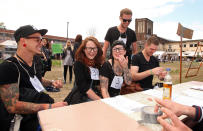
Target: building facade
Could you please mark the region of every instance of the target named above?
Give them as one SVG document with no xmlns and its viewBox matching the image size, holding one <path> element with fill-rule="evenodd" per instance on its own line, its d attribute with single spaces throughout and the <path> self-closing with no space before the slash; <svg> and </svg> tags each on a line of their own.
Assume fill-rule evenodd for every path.
<svg viewBox="0 0 203 131">
<path fill-rule="evenodd" d="M 14 32 L 14 30 L 1 29 L 0 27 L 0 43 L 7 40 L 15 40 L 13 35 L 14 35 L 15 30 Z M 74 42 L 74 39 L 70 38 L 66 39 L 68 38 L 62 37 L 49 35 L 46 35 L 42 37 L 45 38 L 49 40 L 50 41 L 52 41 L 52 43 L 62 44 L 65 45 L 66 41 L 69 40 L 73 42 Z"/>
</svg>

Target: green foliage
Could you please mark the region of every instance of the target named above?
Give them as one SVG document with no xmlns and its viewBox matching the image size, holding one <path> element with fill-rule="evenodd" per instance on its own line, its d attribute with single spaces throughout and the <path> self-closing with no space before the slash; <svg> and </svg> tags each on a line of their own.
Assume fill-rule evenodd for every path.
<svg viewBox="0 0 203 131">
<path fill-rule="evenodd" d="M 62 62 L 62 60 L 52 60 L 52 66 L 61 66 Z"/>
</svg>

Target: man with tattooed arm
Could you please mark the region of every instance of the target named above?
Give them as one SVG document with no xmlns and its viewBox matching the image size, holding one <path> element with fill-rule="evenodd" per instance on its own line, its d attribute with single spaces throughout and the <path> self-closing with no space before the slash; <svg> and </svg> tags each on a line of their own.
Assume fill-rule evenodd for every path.
<svg viewBox="0 0 203 131">
<path fill-rule="evenodd" d="M 21 120 L 20 125 L 20 131 L 35 131 L 38 129 L 39 125 L 37 114 L 38 111 L 52 108 L 61 107 L 68 104 L 65 102 L 60 102 L 54 103 L 54 100 L 48 94 L 44 93 L 44 89 L 43 85 L 47 85 L 52 84 L 56 86 L 60 86 L 61 81 L 57 81 L 51 82 L 46 80 L 42 80 L 40 74 L 36 69 L 36 64 L 33 60 L 33 56 L 41 53 L 42 41 L 42 36 L 46 34 L 48 30 L 44 29 L 39 30 L 30 25 L 26 25 L 19 28 L 15 31 L 14 36 L 18 46 L 16 54 L 12 57 L 9 58 L 0 65 L 0 118 L 1 130 L 5 131 L 9 130 L 10 126 L 10 122 L 14 116 L 10 114 L 15 114 L 14 121 L 17 116 Z"/>
</svg>

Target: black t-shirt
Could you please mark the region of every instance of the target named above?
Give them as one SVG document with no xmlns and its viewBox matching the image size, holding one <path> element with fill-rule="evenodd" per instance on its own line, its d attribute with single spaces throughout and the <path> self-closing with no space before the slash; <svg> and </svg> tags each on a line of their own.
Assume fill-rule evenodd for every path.
<svg viewBox="0 0 203 131">
<path fill-rule="evenodd" d="M 120 94 L 120 89 L 116 89 L 111 87 L 111 84 L 115 75 L 114 70 L 113 72 L 112 66 L 109 61 L 106 61 L 102 66 L 100 70 L 100 75 L 105 77 L 108 78 L 109 82 L 108 83 L 108 90 L 110 97 L 112 97 L 116 96 Z"/>
<path fill-rule="evenodd" d="M 35 73 L 34 68 L 34 64 L 33 63 L 32 67 L 30 67 L 28 65 L 21 62 L 20 61 L 21 65 L 20 65 L 15 57 L 11 57 L 9 58 L 1 64 L 0 65 L 0 85 L 6 84 L 10 84 L 15 83 L 18 81 L 18 77 L 19 73 L 18 71 L 19 68 L 20 74 L 20 87 L 23 86 L 27 87 L 32 88 L 32 85 L 30 81 L 29 82 L 29 75 L 34 78 Z M 41 80 L 41 76 L 38 75 L 40 74 L 36 74 L 36 76 L 37 76 L 39 80 Z M 22 68 L 22 66 L 27 70 L 29 74 L 28 76 L 26 71 Z M 17 67 L 15 65 L 16 63 Z M 10 61 L 12 62 L 7 62 Z M 18 67 L 18 69 L 16 68 Z"/>
<path fill-rule="evenodd" d="M 139 53 L 133 56 L 132 61 L 132 66 L 138 66 L 139 68 L 138 73 L 143 72 L 147 70 L 152 69 L 156 67 L 159 67 L 159 63 L 157 59 L 153 56 L 151 56 L 149 61 L 146 60 L 142 52 L 139 52 Z M 152 85 L 153 75 L 151 75 L 137 82 L 140 83 L 141 87 L 145 89 L 152 89 L 153 87 Z"/>
<path fill-rule="evenodd" d="M 34 64 L 30 67 L 28 65 L 21 62 L 21 66 L 15 57 L 11 57 L 6 60 L 13 61 L 11 62 L 5 61 L 1 64 L 0 65 L 0 85 L 16 83 L 18 82 L 19 73 L 18 70 L 18 68 L 20 72 L 20 76 L 19 95 L 20 93 L 19 100 L 22 101 L 36 103 L 54 103 L 54 100 L 48 95 L 43 92 L 37 92 L 36 88 L 35 90 L 34 88 L 30 81 L 30 77 L 28 76 L 34 77 L 35 73 L 39 80 L 41 80 L 40 69 L 41 68 L 36 67 L 36 64 Z M 37 113 L 33 113 L 35 114 L 30 114 L 22 115 L 23 117 L 20 128 L 21 131 L 28 131 L 26 130 L 32 131 L 36 131 L 39 124 L 38 122 Z M 38 58 L 34 59 L 34 61 Z M 35 65 L 35 67 L 34 69 L 34 65 Z M 25 71 L 26 69 L 27 71 L 27 72 Z M 35 71 L 36 69 L 36 73 Z M 29 76 L 28 74 L 29 72 Z"/>
<path fill-rule="evenodd" d="M 15 57 L 11 57 L 9 58 L 1 64 L 0 65 L 0 85 L 7 84 L 17 83 L 19 74 L 18 70 L 19 69 L 20 73 L 20 82 L 19 89 L 20 93 L 19 100 L 24 101 L 38 103 L 52 103 L 54 102 L 52 98 L 48 95 L 43 92 L 38 92 L 33 86 L 30 81 L 30 77 L 34 77 L 34 74 L 41 82 L 41 77 L 42 79 L 40 68 L 38 68 L 37 57 L 33 59 L 33 64 L 31 67 L 26 64 L 21 62 L 19 61 L 18 63 L 17 59 Z M 21 63 L 19 65 L 19 62 Z M 12 62 L 7 62 L 10 61 Z M 13 64 L 15 63 L 16 65 Z M 17 67 L 16 66 L 17 64 Z M 17 68 L 18 67 L 18 69 Z"/>
<path fill-rule="evenodd" d="M 119 39 L 119 37 L 124 38 L 128 37 L 127 38 L 126 47 L 126 55 L 129 56 L 132 54 L 132 50 L 131 47 L 132 43 L 137 41 L 137 40 L 136 36 L 135 31 L 131 30 L 133 29 L 127 28 L 127 29 L 125 33 L 121 34 L 118 29 L 117 26 L 116 26 L 109 28 L 105 37 L 105 40 L 110 42 L 110 47 L 114 41 Z"/>
</svg>

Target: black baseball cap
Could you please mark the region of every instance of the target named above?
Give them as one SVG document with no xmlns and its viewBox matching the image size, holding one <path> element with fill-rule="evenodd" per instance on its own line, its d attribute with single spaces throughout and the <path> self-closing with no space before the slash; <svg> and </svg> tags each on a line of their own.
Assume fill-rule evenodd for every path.
<svg viewBox="0 0 203 131">
<path fill-rule="evenodd" d="M 17 43 L 20 39 L 21 38 L 26 37 L 35 33 L 40 33 L 42 36 L 46 34 L 48 31 L 47 29 L 42 29 L 38 30 L 38 29 L 31 25 L 24 25 L 26 26 L 22 26 L 17 29 L 14 34 L 14 36 Z"/>
</svg>

